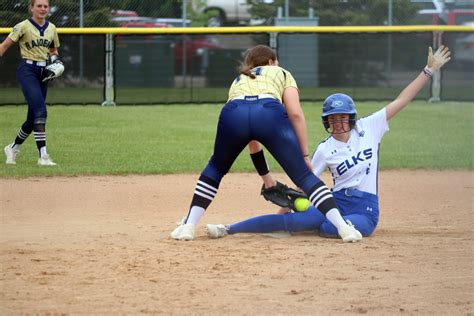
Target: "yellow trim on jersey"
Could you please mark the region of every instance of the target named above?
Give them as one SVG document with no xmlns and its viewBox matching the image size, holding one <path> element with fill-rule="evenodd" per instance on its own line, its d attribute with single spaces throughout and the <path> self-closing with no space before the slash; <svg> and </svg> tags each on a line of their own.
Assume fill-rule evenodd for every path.
<svg viewBox="0 0 474 316">
<path fill-rule="evenodd" d="M 229 90 L 229 96 L 228 100 L 244 95 L 245 96 L 250 96 L 262 94 L 271 94 L 281 102 L 284 90 L 289 87 L 293 87 L 297 88 L 296 82 L 290 72 L 278 66 L 259 66 L 250 71 L 257 77 L 253 79 L 248 76 L 241 74 L 234 80 Z"/>
<path fill-rule="evenodd" d="M 17 24 L 8 36 L 12 40 L 19 43 L 21 58 L 37 61 L 47 61 L 51 47 L 59 48 L 60 44 L 56 27 L 51 23 L 47 22 L 48 24 L 46 28 L 40 30 L 38 25 L 34 25 L 33 22 L 28 19 Z"/>
</svg>

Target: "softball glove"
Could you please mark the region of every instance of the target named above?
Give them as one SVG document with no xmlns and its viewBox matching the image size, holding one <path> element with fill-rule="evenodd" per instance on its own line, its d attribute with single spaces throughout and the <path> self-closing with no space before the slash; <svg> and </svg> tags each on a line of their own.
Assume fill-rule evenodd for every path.
<svg viewBox="0 0 474 316">
<path fill-rule="evenodd" d="M 290 208 L 295 210 L 295 206 L 294 203 L 297 198 L 308 198 L 304 193 L 291 188 L 282 183 L 278 182 L 277 181 L 277 185 L 269 188 L 262 186 L 261 193 L 265 200 L 269 201 L 279 206 L 284 207 Z"/>
</svg>

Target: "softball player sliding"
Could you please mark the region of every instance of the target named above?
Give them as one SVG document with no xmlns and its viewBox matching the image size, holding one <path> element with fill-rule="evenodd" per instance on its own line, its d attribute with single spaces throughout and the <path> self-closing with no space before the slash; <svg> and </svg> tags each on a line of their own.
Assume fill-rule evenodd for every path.
<svg viewBox="0 0 474 316">
<path fill-rule="evenodd" d="M 7 164 L 16 164 L 16 158 L 22 144 L 33 131 L 39 154 L 38 165 L 45 166 L 52 166 L 56 165 L 49 156 L 46 149 L 46 133 L 45 129 L 47 116 L 47 112 L 45 100 L 47 93 L 47 81 L 60 75 L 64 69 L 64 67 L 58 57 L 58 48 L 60 44 L 55 26 L 46 20 L 49 10 L 49 0 L 30 0 L 29 6 L 32 16 L 16 25 L 8 36 L 0 45 L 0 57 L 4 54 L 10 46 L 17 42 L 19 43 L 22 60 L 17 70 L 17 77 L 28 106 L 27 118 L 21 127 L 13 143 L 8 145 L 4 149 Z M 48 55 L 52 63 L 47 68 Z"/>
<path fill-rule="evenodd" d="M 378 161 L 379 157 L 379 145 L 384 134 L 389 130 L 388 121 L 392 118 L 410 102 L 430 79 L 433 73 L 441 68 L 444 64 L 450 60 L 450 53 L 447 47 L 441 46 L 434 55 L 430 46 L 427 65 L 417 78 L 404 89 L 397 98 L 382 109 L 367 117 L 358 119 L 354 101 L 347 95 L 339 93 L 331 95 L 323 102 L 322 119 L 325 129 L 332 135 L 319 144 L 312 158 L 313 173 L 318 176 L 328 167 L 333 178 L 333 193 L 336 203 L 344 218 L 349 221 L 365 236 L 370 236 L 375 229 L 379 218 L 379 207 L 377 189 Z M 307 212 L 302 212 L 267 215 L 256 217 L 230 225 L 216 224 L 210 224 L 206 226 L 208 235 L 212 238 L 217 238 L 236 233 L 264 233 L 278 231 L 292 231 L 319 230 L 320 236 L 331 237 L 337 237 L 338 233 L 334 225 L 321 215 L 314 207 L 310 207 Z"/>
<path fill-rule="evenodd" d="M 308 157 L 306 127 L 304 115 L 299 102 L 299 94 L 296 83 L 290 72 L 278 66 L 278 62 L 275 52 L 267 46 L 259 45 L 247 51 L 241 69 L 241 73 L 233 82 L 229 91 L 229 99 L 221 111 L 218 124 L 213 154 L 197 182 L 188 214 L 176 229 L 172 231 L 171 238 L 179 240 L 193 240 L 195 233 L 195 228 L 205 211 L 216 195 L 222 178 L 228 171 L 242 150 L 252 141 L 256 141 L 264 145 L 280 164 L 293 182 L 305 192 L 311 201 L 336 228 L 344 242 L 359 241 L 363 237 L 355 228 L 344 221 L 328 188 L 310 170 L 311 163 Z M 262 151 L 252 154 L 252 159 L 260 174 L 266 174 L 266 165 Z"/>
</svg>

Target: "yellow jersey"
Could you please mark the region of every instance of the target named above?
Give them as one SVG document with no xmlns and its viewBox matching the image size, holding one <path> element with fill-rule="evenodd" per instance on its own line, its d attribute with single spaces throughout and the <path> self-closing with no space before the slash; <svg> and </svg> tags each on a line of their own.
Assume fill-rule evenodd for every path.
<svg viewBox="0 0 474 316">
<path fill-rule="evenodd" d="M 44 61 L 48 60 L 50 48 L 58 48 L 60 44 L 56 28 L 53 24 L 46 21 L 43 26 L 38 25 L 32 18 L 23 21 L 14 26 L 12 32 L 7 36 L 12 40 L 19 43 L 21 58 L 37 61 Z"/>
<path fill-rule="evenodd" d="M 253 79 L 248 76 L 241 74 L 234 80 L 229 90 L 229 96 L 228 101 L 239 96 L 250 96 L 262 94 L 271 94 L 281 102 L 282 102 L 282 96 L 285 89 L 289 87 L 293 87 L 297 88 L 296 82 L 290 72 L 278 66 L 260 66 L 252 69 L 251 72 L 257 77 Z"/>
</svg>

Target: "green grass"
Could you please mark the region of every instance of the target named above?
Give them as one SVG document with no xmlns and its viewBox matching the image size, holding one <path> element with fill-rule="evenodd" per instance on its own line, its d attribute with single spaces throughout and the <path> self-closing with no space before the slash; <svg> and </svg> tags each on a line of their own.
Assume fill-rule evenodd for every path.
<svg viewBox="0 0 474 316">
<path fill-rule="evenodd" d="M 117 87 L 116 92 L 116 101 L 118 105 L 168 104 L 172 103 L 187 104 L 185 103 L 207 102 L 218 103 L 225 102 L 228 95 L 228 87 L 226 82 L 226 87 L 218 88 L 174 88 L 170 87 L 166 88 L 137 88 Z M 336 91 L 349 94 L 356 100 L 364 100 L 387 99 L 397 95 L 405 87 L 395 85 L 391 87 L 355 87 L 351 88 L 337 87 L 300 88 L 301 100 L 324 100 L 325 97 Z M 103 100 L 103 87 L 89 88 L 91 87 L 71 87 L 54 87 L 48 90 L 48 103 L 57 105 L 70 104 L 85 104 L 100 105 Z M 474 100 L 473 88 L 468 84 L 458 85 L 443 89 L 442 97 L 446 100 Z M 0 88 L 1 99 L 0 104 L 24 104 L 24 97 L 20 89 L 16 87 L 9 88 Z M 430 93 L 428 85 L 416 96 L 421 100 L 429 99 Z"/>
<path fill-rule="evenodd" d="M 47 129 L 48 152 L 58 163 L 58 167 L 46 168 L 36 167 L 37 153 L 32 135 L 24 144 L 15 166 L 0 165 L 0 177 L 18 177 L 64 175 L 72 176 L 85 175 L 188 173 L 201 172 L 212 152 L 217 120 L 221 105 L 171 105 L 167 106 L 128 106 L 114 107 L 80 106 L 50 106 Z M 424 102 L 414 102 L 390 122 L 390 129 L 381 144 L 381 168 L 472 169 L 474 104 L 447 102 L 436 104 Z M 26 106 L 2 106 L 0 110 L 0 143 L 2 147 L 13 140 L 26 115 Z M 310 150 L 314 149 L 320 141 L 327 136 L 320 123 L 321 103 L 304 103 L 304 109 L 307 120 L 310 139 Z M 245 152 L 239 156 L 231 172 L 254 171 L 247 152 Z M 364 116 L 381 108 L 385 103 L 359 102 L 358 107 L 359 115 Z M 271 170 L 282 171 L 274 160 L 270 159 Z"/>
</svg>

